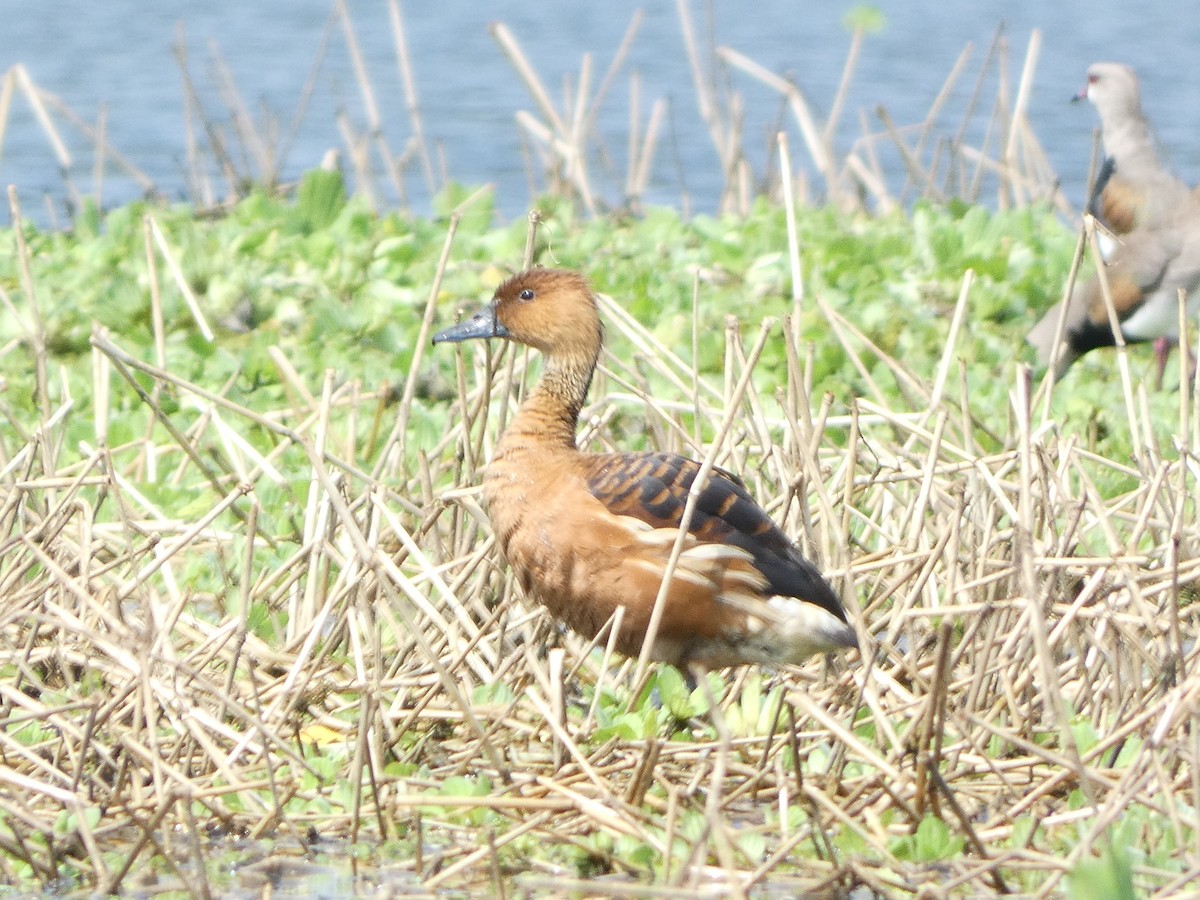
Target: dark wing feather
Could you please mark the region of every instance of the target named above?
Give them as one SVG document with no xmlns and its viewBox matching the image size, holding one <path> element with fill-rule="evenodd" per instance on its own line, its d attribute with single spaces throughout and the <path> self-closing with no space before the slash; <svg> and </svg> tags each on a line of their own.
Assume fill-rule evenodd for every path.
<svg viewBox="0 0 1200 900">
<path fill-rule="evenodd" d="M 750 495 L 737 476 L 717 466 L 700 494 L 688 531 L 700 541 L 731 544 L 750 553 L 773 593 L 813 602 L 845 622 L 845 614 L 839 599 L 814 565 L 802 557 L 795 546 Z M 614 515 L 631 516 L 657 528 L 678 527 L 700 464 L 677 454 L 637 453 L 588 455 L 581 458 L 588 490 Z"/>
<path fill-rule="evenodd" d="M 1095 217 L 1097 221 L 1115 235 L 1129 234 L 1137 226 L 1137 214 L 1143 199 L 1127 181 L 1118 174 L 1115 159 L 1111 156 L 1105 158 L 1087 205 L 1087 211 Z"/>
</svg>

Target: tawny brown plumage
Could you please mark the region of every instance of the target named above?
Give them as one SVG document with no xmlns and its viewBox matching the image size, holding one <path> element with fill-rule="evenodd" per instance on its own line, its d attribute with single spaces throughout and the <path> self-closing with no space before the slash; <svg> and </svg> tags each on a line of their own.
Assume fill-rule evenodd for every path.
<svg viewBox="0 0 1200 900">
<path fill-rule="evenodd" d="M 502 283 L 489 305 L 469 319 L 436 335 L 433 342 L 502 337 L 539 349 L 546 357 L 542 377 L 499 441 L 484 479 L 484 497 L 499 546 L 525 592 L 540 601 L 553 616 L 586 637 L 593 637 L 624 607 L 616 648 L 629 656 L 639 653 L 691 486 L 701 465 L 678 455 L 655 453 L 584 454 L 576 448 L 575 431 L 602 345 L 602 328 L 594 295 L 583 277 L 571 272 L 533 268 Z M 754 501 L 735 475 L 717 468 L 703 488 L 667 598 L 651 657 L 674 664 L 713 667 L 751 663 L 776 665 L 800 662 L 815 653 L 858 645 L 839 600 L 823 578 Z"/>
</svg>

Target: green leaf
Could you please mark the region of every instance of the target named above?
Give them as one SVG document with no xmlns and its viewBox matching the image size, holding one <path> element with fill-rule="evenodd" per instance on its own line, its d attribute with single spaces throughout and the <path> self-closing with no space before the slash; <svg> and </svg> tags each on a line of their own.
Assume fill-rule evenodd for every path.
<svg viewBox="0 0 1200 900">
<path fill-rule="evenodd" d="M 662 706 L 675 718 L 679 720 L 686 720 L 696 714 L 685 680 L 679 671 L 672 666 L 659 666 L 654 681 Z"/>
<path fill-rule="evenodd" d="M 762 833 L 755 831 L 746 831 L 737 835 L 737 844 L 746 859 L 752 864 L 760 862 L 765 856 L 767 851 L 767 842 L 765 837 Z"/>
<path fill-rule="evenodd" d="M 478 797 L 487 796 L 491 791 L 492 787 L 490 779 L 481 776 L 477 778 L 461 776 L 452 776 L 442 781 L 439 793 L 445 796 L 460 797 Z"/>
<path fill-rule="evenodd" d="M 1081 860 L 1069 877 L 1070 897 L 1074 900 L 1093 900 L 1098 897 L 1107 900 L 1136 900 L 1137 896 L 1133 880 L 1132 865 L 1128 848 L 1124 845 L 1107 847 L 1099 857 Z"/>
<path fill-rule="evenodd" d="M 913 835 L 906 835 L 891 842 L 891 850 L 898 858 L 916 862 L 929 863 L 953 858 L 961 853 L 964 843 L 962 837 L 951 833 L 950 829 L 944 821 L 934 815 L 927 815 L 919 824 Z"/>
<path fill-rule="evenodd" d="M 851 31 L 860 31 L 866 34 L 874 34 L 883 30 L 886 25 L 886 18 L 881 8 L 871 5 L 858 5 L 847 11 L 843 17 L 843 26 Z"/>
<path fill-rule="evenodd" d="M 305 234 L 326 228 L 334 222 L 346 205 L 347 199 L 344 179 L 340 172 L 318 169 L 305 172 L 297 193 L 296 213 Z"/>
</svg>

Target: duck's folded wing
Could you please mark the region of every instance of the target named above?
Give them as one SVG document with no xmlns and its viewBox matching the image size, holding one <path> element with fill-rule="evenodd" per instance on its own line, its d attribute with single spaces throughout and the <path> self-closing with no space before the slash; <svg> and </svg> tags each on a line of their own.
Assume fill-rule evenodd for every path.
<svg viewBox="0 0 1200 900">
<path fill-rule="evenodd" d="M 730 545 L 748 552 L 774 594 L 802 599 L 817 604 L 842 620 L 846 619 L 840 601 L 815 566 L 802 557 L 794 545 L 749 494 L 740 478 L 716 467 L 701 490 L 688 530 L 699 542 Z M 689 496 L 701 464 L 678 455 L 654 453 L 584 455 L 584 476 L 590 493 L 614 515 L 633 517 L 655 528 L 678 528 Z"/>
</svg>

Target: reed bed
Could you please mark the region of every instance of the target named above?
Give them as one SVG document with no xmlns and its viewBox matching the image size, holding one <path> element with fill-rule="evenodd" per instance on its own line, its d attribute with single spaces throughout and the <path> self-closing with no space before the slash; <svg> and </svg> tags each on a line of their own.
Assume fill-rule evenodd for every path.
<svg viewBox="0 0 1200 900">
<path fill-rule="evenodd" d="M 956 362 L 973 296 L 966 272 L 944 356 L 934 373 L 915 373 L 874 346 L 818 295 L 794 303 L 815 303 L 869 387 L 845 405 L 813 388 L 811 347 L 797 341 L 793 318 L 726 325 L 724 380 L 712 381 L 607 297 L 602 307 L 613 341 L 582 419 L 584 445 L 606 450 L 614 434 L 647 434 L 657 447 L 705 456 L 741 473 L 769 510 L 825 568 L 853 611 L 864 652 L 779 672 L 725 671 L 688 697 L 667 669 L 639 666 L 561 632 L 519 595 L 494 549 L 476 485 L 492 444 L 536 367 L 530 355 L 492 347 L 458 351 L 446 425 L 432 443 L 414 444 L 415 420 L 428 405 L 427 356 L 416 353 L 403 391 L 371 392 L 354 380 L 304 384 L 281 351 L 273 354 L 287 402 L 253 410 L 226 399 L 222 385 L 190 383 L 123 348 L 121 338 L 98 329 L 91 339 L 96 398 L 85 407 L 62 394 L 37 321 L 30 323 L 42 401 L 32 422 L 3 407 L 8 426 L 0 444 L 0 782 L 0 879 L 82 883 L 104 894 L 150 881 L 199 896 L 221 893 L 229 842 L 269 838 L 307 856 L 354 848 L 401 874 L 412 889 L 565 890 L 571 877 L 587 895 L 634 894 L 653 871 L 655 896 L 866 890 L 882 896 L 1010 892 L 1046 897 L 1093 857 L 1126 862 L 1146 896 L 1173 896 L 1200 868 L 1196 644 L 1198 422 L 1194 387 L 1184 377 L 1170 446 L 1161 446 L 1141 388 L 1130 387 L 1128 413 L 1140 439 L 1133 459 L 1106 460 L 1054 426 L 1026 369 L 1016 368 L 1005 421 L 985 421 Z M 132 391 L 154 414 L 145 434 L 112 443 L 110 406 Z M 752 370 L 767 341 L 787 347 L 786 378 L 767 388 Z M 160 482 L 188 492 L 187 515 L 166 510 L 146 488 Z M 423 347 L 439 304 L 438 270 L 417 342 Z M 903 385 L 906 405 L 873 388 L 884 377 Z M 216 576 L 216 590 L 192 590 L 198 568 Z M 646 701 L 646 678 L 657 684 L 664 706 Z M 453 219 L 442 266 L 454 265 Z"/>
<path fill-rule="evenodd" d="M 868 27 L 854 26 L 840 83 L 823 120 L 798 83 L 767 69 L 733 47 L 724 46 L 696 25 L 688 0 L 675 2 L 694 88 L 699 119 L 715 150 L 722 184 L 719 196 L 699 198 L 704 207 L 714 203 L 718 211 L 748 214 L 755 198 L 765 195 L 779 201 L 789 192 L 805 203 L 827 203 L 844 211 L 891 212 L 917 200 L 987 202 L 1004 209 L 1039 202 L 1070 208 L 1026 114 L 1041 45 L 1040 31 L 1031 32 L 1016 80 L 1012 81 L 1009 38 L 1003 26 L 997 29 L 968 90 L 962 84 L 973 66 L 974 46 L 963 48 L 921 122 L 899 125 L 885 106 L 859 112 L 856 130 L 846 127 L 842 114 Z M 502 22 L 492 26 L 492 35 L 529 93 L 535 109 L 515 113 L 526 145 L 532 200 L 542 193 L 571 197 L 592 214 L 617 207 L 639 209 L 650 193 L 690 209 L 697 201 L 686 189 L 686 180 L 662 161 L 655 165 L 669 108 L 663 97 L 647 105 L 636 70 L 629 74 L 629 117 L 625 152 L 617 152 L 597 127 L 600 112 L 623 68 L 642 21 L 637 13 L 593 93 L 593 55 L 586 53 L 557 101 L 516 37 Z M 772 124 L 747 120 L 748 96 L 757 86 L 764 88 L 787 110 Z M 790 172 L 775 164 L 776 133 L 782 130 L 804 154 Z M 663 184 L 681 184 L 678 199 L 664 190 Z"/>
<path fill-rule="evenodd" d="M 1007 411 L 980 403 L 956 355 L 966 341 L 974 280 L 965 272 L 942 360 L 924 373 L 889 355 L 805 283 L 794 227 L 790 233 L 791 315 L 726 325 L 723 379 L 702 376 L 695 365 L 707 285 L 696 278 L 691 347 L 670 346 L 610 298 L 602 306 L 612 340 L 583 417 L 582 445 L 606 450 L 633 436 L 732 468 L 841 589 L 862 637 L 863 651 L 790 670 L 720 672 L 689 696 L 669 669 L 637 664 L 560 632 L 516 591 L 492 544 L 477 485 L 492 444 L 538 366 L 530 355 L 496 347 L 453 350 L 453 377 L 439 385 L 426 345 L 455 256 L 456 210 L 401 383 L 370 390 L 349 371 L 305 381 L 279 346 L 270 351 L 283 399 L 249 407 L 229 399 L 230 385 L 184 379 L 166 369 L 159 280 L 190 296 L 186 277 L 150 218 L 146 227 L 156 351 L 133 353 L 120 335 L 96 329 L 89 347 L 95 394 L 79 403 L 47 341 L 23 230 L 14 230 L 24 305 L 15 315 L 37 375 L 35 412 L 0 402 L 0 881 L 211 897 L 230 888 L 229 855 L 269 841 L 283 858 L 366 859 L 374 868 L 357 889 L 613 895 L 1053 895 L 1090 863 L 1127 870 L 1143 896 L 1178 896 L 1200 871 L 1200 743 L 1195 730 L 1200 416 L 1192 373 L 1182 367 L 1177 420 L 1166 430 L 1118 350 L 1124 413 L 1134 438 L 1130 459 L 1108 459 L 1050 417 L 1053 384 L 1014 366 Z M 739 210 L 764 191 L 788 208 L 823 198 L 849 211 L 888 211 L 916 197 L 994 197 L 1000 206 L 1058 197 L 1023 113 L 1038 53 L 1035 35 L 1013 91 L 1002 39 L 990 50 L 955 138 L 936 137 L 943 101 L 966 70 L 961 59 L 920 127 L 869 129 L 839 152 L 840 100 L 819 123 L 799 90 L 725 47 L 710 70 L 681 1 L 702 115 L 723 163 L 722 208 Z M 641 201 L 653 170 L 665 108 L 633 103 L 626 169 L 615 199 L 598 186 L 615 172 L 595 114 L 622 66 L 622 48 L 595 90 L 588 60 L 560 110 L 503 25 L 494 32 L 536 100 L 517 120 L 530 141 L 530 183 L 596 212 Z M 195 196 L 219 203 L 251 180 L 275 184 L 280 158 L 223 81 L 233 130 L 221 131 L 188 86 L 196 129 L 188 166 Z M 414 139 L 392 154 L 377 128 L 340 123 L 357 188 L 372 197 L 380 159 L 396 193 L 410 164 L 433 189 L 440 186 L 408 68 L 399 5 L 389 7 Z M 748 160 L 731 70 L 779 93 L 791 116 L 757 172 Z M 857 398 L 825 396 L 798 322 L 814 306 L 866 386 Z M 117 428 L 115 408 L 133 396 L 153 414 L 142 434 Z M 986 77 L 1000 84 L 980 142 L 967 141 Z M 1 84 L 3 110 L 17 88 L 48 110 L 49 99 L 16 67 Z M 786 347 L 786 371 L 768 383 L 754 368 L 767 343 Z M 899 152 L 907 176 L 898 189 L 880 156 Z M 354 46 L 348 13 L 338 4 L 329 25 Z M 188 302 L 198 334 L 209 328 L 200 305 Z M 369 80 L 359 67 L 364 104 L 373 109 Z"/>
</svg>

